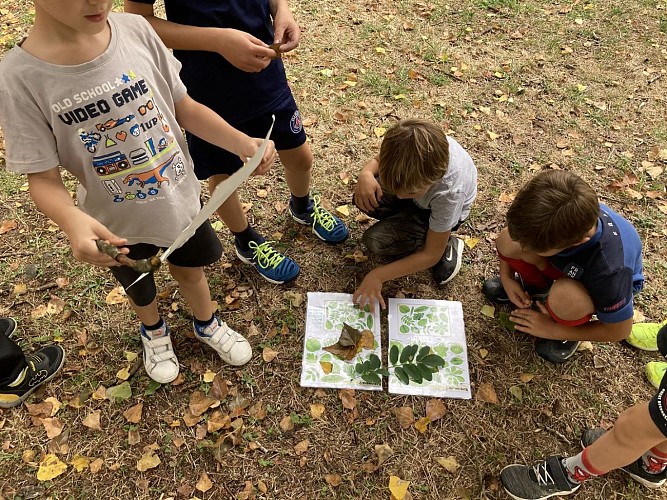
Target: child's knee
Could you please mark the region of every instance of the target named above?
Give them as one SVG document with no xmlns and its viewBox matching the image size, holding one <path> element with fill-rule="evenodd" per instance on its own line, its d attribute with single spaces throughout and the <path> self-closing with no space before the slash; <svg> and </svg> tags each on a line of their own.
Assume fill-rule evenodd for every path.
<svg viewBox="0 0 667 500">
<path fill-rule="evenodd" d="M 170 271 L 175 280 L 181 285 L 195 285 L 205 278 L 206 280 L 202 267 L 197 267 L 193 268 L 170 265 Z"/>
<path fill-rule="evenodd" d="M 565 324 L 571 323 L 582 324 L 588 322 L 595 311 L 595 308 L 588 292 L 580 282 L 567 278 L 562 278 L 555 281 L 552 286 L 548 297 L 547 306 L 552 317 L 557 322 Z"/>
</svg>

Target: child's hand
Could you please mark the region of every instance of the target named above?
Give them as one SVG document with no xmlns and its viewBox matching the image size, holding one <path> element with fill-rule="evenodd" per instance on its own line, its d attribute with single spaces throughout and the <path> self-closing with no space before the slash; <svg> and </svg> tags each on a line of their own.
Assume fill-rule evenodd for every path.
<svg viewBox="0 0 667 500">
<path fill-rule="evenodd" d="M 531 307 L 532 301 L 528 293 L 524 291 L 520 283 L 512 278 L 503 278 L 501 275 L 501 282 L 511 302 L 517 307 L 521 309 Z"/>
<path fill-rule="evenodd" d="M 288 8 L 279 8 L 274 16 L 274 42 L 281 45 L 279 48 L 280 52 L 288 52 L 294 49 L 298 46 L 301 32 L 299 27 Z"/>
<path fill-rule="evenodd" d="M 515 324 L 515 329 L 522 332 L 535 336 L 543 338 L 553 338 L 550 333 L 551 329 L 556 323 L 552 318 L 547 309 L 541 302 L 535 302 L 540 311 L 529 309 L 517 309 L 512 312 L 509 319 Z"/>
<path fill-rule="evenodd" d="M 93 218 L 80 211 L 81 216 L 74 223 L 70 225 L 67 233 L 74 257 L 78 261 L 85 262 L 102 267 L 109 267 L 121 265 L 108 255 L 99 251 L 96 244 L 96 240 L 107 240 L 110 244 L 120 247 L 127 244 L 127 240 L 119 237 L 110 232 L 105 226 Z M 129 249 L 125 248 L 120 248 L 121 253 L 125 254 L 129 253 Z"/>
<path fill-rule="evenodd" d="M 247 72 L 259 72 L 267 67 L 275 56 L 275 51 L 271 49 L 264 42 L 248 33 L 238 30 L 225 28 L 218 30 L 219 35 L 215 51 L 224 57 L 227 61 L 240 70 Z"/>
<path fill-rule="evenodd" d="M 271 169 L 274 164 L 276 153 L 274 141 L 270 140 L 267 143 L 267 147 L 260 163 L 251 174 L 252 176 L 266 174 Z M 244 146 L 242 151 L 246 151 L 238 156 L 245 162 L 254 155 L 262 144 L 263 139 L 257 138 L 248 138 L 249 142 Z"/>
<path fill-rule="evenodd" d="M 364 212 L 368 213 L 371 212 L 379 207 L 379 203 L 382 197 L 382 189 L 378 181 L 372 173 L 362 171 L 358 177 L 353 196 L 354 202 L 357 207 Z"/>
<path fill-rule="evenodd" d="M 374 314 L 376 301 L 380 304 L 381 308 L 385 310 L 386 306 L 381 293 L 383 281 L 375 277 L 374 271 L 370 271 L 366 276 L 358 288 L 353 294 L 353 302 L 363 308 L 368 303 L 370 306 L 370 312 Z"/>
</svg>

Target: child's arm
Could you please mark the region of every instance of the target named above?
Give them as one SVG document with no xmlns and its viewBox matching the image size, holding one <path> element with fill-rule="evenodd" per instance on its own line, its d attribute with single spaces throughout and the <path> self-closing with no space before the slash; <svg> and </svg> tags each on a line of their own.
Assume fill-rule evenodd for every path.
<svg viewBox="0 0 667 500">
<path fill-rule="evenodd" d="M 235 154 L 244 162 L 254 155 L 263 140 L 256 138 L 252 138 L 229 125 L 225 120 L 209 108 L 193 100 L 190 96 L 186 96 L 175 104 L 176 118 L 179 124 L 186 130 L 206 141 Z M 252 174 L 257 175 L 264 174 L 272 167 L 275 155 L 275 144 L 270 141 L 260 164 Z"/>
<path fill-rule="evenodd" d="M 514 279 L 514 271 L 508 263 L 500 258 L 499 263 L 500 274 L 499 274 L 502 285 L 510 300 L 516 307 L 523 308 L 531 307 L 532 301 L 528 293 L 524 291 L 520 283 Z M 504 228 L 496 239 L 496 250 L 502 255 L 509 258 L 522 260 L 533 264 L 543 270 L 547 264 L 546 259 L 537 255 L 524 252 L 519 244 L 511 239 L 507 228 Z"/>
<path fill-rule="evenodd" d="M 379 203 L 382 198 L 382 189 L 377 179 L 379 172 L 379 164 L 377 158 L 373 158 L 367 162 L 357 177 L 357 183 L 354 190 L 353 199 L 356 206 L 361 210 L 367 213 L 371 212 L 379 207 Z"/>
<path fill-rule="evenodd" d="M 353 295 L 353 301 L 361 306 L 369 303 L 373 312 L 376 298 L 383 309 L 386 306 L 381 294 L 383 284 L 387 281 L 415 273 L 432 267 L 439 262 L 444 253 L 451 231 L 441 233 L 428 229 L 424 248 L 408 256 L 386 265 L 380 266 L 368 273 Z"/>
<path fill-rule="evenodd" d="M 551 317 L 545 306 L 537 301 L 539 311 L 528 309 L 520 309 L 512 312 L 510 320 L 515 323 L 515 329 L 537 337 L 559 340 L 586 340 L 604 342 L 614 342 L 623 340 L 630 335 L 633 322 L 632 318 L 616 323 L 605 323 L 599 320 L 591 321 L 579 326 L 568 326 L 557 323 Z"/>
<path fill-rule="evenodd" d="M 95 241 L 99 239 L 107 240 L 113 245 L 120 247 L 126 244 L 127 240 L 119 237 L 110 232 L 106 227 L 80 210 L 74 203 L 62 180 L 58 166 L 50 170 L 38 173 L 28 174 L 29 187 L 31 196 L 37 207 L 42 213 L 54 221 L 66 234 L 70 242 L 73 254 L 77 260 L 95 265 L 108 267 L 120 265 L 114 260 L 98 250 Z M 121 253 L 128 253 L 129 249 L 121 249 Z"/>
<path fill-rule="evenodd" d="M 258 72 L 267 67 L 275 55 L 275 51 L 271 49 L 259 39 L 245 32 L 229 28 L 199 27 L 179 24 L 155 17 L 153 5 L 126 0 L 123 7 L 126 12 L 142 15 L 148 20 L 165 44 L 171 49 L 209 51 L 218 53 L 237 68 L 247 72 Z"/>
<path fill-rule="evenodd" d="M 281 43 L 279 48 L 281 52 L 287 52 L 293 50 L 298 46 L 300 37 L 300 29 L 293 17 L 286 0 L 269 0 L 272 15 L 274 22 L 274 43 Z"/>
</svg>

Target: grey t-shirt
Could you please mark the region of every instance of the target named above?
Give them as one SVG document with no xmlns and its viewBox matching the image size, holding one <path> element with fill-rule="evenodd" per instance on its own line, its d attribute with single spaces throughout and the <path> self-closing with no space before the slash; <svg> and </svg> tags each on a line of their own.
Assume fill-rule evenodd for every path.
<svg viewBox="0 0 667 500">
<path fill-rule="evenodd" d="M 448 137 L 449 147 L 449 159 L 448 170 L 441 180 L 437 182 L 421 197 L 413 199 L 420 208 L 430 209 L 429 229 L 436 232 L 445 232 L 449 231 L 468 216 L 477 193 L 477 171 L 472 159 L 462 146 L 454 138 Z"/>
<path fill-rule="evenodd" d="M 186 143 L 175 117 L 175 103 L 186 97 L 186 89 L 179 77 L 180 64 L 169 52 L 143 17 L 129 14 L 110 14 L 111 40 L 106 51 L 90 62 L 71 66 L 54 65 L 35 58 L 17 45 L 0 61 L 0 122 L 5 136 L 7 169 L 24 174 L 41 172 L 60 166 L 73 174 L 80 182 L 77 197 L 79 207 L 131 244 L 142 242 L 168 247 L 200 210 L 200 185 L 194 174 Z"/>
</svg>

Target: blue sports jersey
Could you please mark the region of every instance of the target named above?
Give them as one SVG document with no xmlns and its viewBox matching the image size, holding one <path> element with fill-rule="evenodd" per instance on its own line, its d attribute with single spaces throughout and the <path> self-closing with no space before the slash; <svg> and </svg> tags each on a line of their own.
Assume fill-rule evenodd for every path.
<svg viewBox="0 0 667 500">
<path fill-rule="evenodd" d="M 187 87 L 189 93 L 195 100 L 204 104 L 211 108 L 232 124 L 237 124 L 265 113 L 275 104 L 285 99 L 290 93 L 283 64 L 280 59 L 273 60 L 268 67 L 258 73 L 249 73 L 236 68 L 220 55 L 215 52 L 174 50 L 174 55 L 182 62 L 181 78 Z M 269 0 L 246 0 L 234 1 L 212 0 L 164 0 L 167 20 L 180 24 L 203 27 L 232 28 L 246 32 L 271 45 L 275 39 L 270 9 Z M 146 4 L 154 4 L 156 0 L 131 0 Z"/>
<path fill-rule="evenodd" d="M 600 204 L 600 213 L 596 232 L 589 241 L 572 249 L 549 257 L 550 262 L 566 275 L 581 282 L 587 290 L 595 306 L 598 319 L 606 323 L 617 323 L 633 317 L 633 296 L 642 289 L 644 281 L 642 259 L 642 248 L 639 236 L 632 224 L 605 205 Z"/>
</svg>

